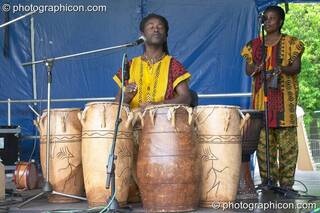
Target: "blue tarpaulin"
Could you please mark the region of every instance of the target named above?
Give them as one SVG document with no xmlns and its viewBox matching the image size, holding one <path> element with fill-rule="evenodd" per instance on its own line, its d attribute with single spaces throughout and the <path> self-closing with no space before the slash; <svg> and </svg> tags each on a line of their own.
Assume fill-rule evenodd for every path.
<svg viewBox="0 0 320 213">
<path fill-rule="evenodd" d="M 258 13 L 269 4 L 275 4 L 284 1 L 248 0 L 132 0 L 64 0 L 54 1 L 44 0 L 40 1 L 32 0 L 24 1 L 10 0 L 11 9 L 9 15 L 11 20 L 29 12 L 22 10 L 32 6 L 58 5 L 63 6 L 71 5 L 96 6 L 105 6 L 106 10 L 93 12 L 51 11 L 39 11 L 34 14 L 35 58 L 37 60 L 118 45 L 136 40 L 140 34 L 138 25 L 142 18 L 151 12 L 161 14 L 167 18 L 170 26 L 168 42 L 170 54 L 178 59 L 192 75 L 190 83 L 191 88 L 201 94 L 243 93 L 250 92 L 250 78 L 244 74 L 244 63 L 240 55 L 241 50 L 245 43 L 255 37 L 258 33 Z M 141 54 L 144 49 L 140 46 L 132 48 L 111 51 L 57 61 L 53 64 L 52 99 L 114 97 L 118 88 L 111 78 L 121 65 L 122 56 L 124 52 L 131 58 Z M 32 66 L 21 66 L 22 63 L 31 61 L 31 21 L 28 17 L 8 26 L 9 46 L 9 53 L 7 57 L 2 54 L 5 44 L 5 29 L 0 29 L 0 100 L 12 99 L 17 100 L 34 98 Z M 37 132 L 33 124 L 35 115 L 26 104 L 12 104 L 12 124 L 21 126 L 24 135 L 33 135 Z M 38 99 L 47 99 L 47 74 L 44 64 L 39 64 L 35 66 L 36 91 Z M 222 99 L 201 100 L 201 104 L 213 103 L 238 105 L 244 108 L 249 108 L 250 98 L 225 98 Z M 62 103 L 53 103 L 51 107 L 84 107 L 85 102 L 64 102 Z M 0 125 L 7 125 L 7 104 L 0 104 Z M 22 158 L 26 158 L 30 152 L 31 142 L 22 143 Z M 46 108 L 45 102 L 32 106 L 39 112 Z M 4 11 L 2 11 L 0 23 L 4 23 Z M 20 5 L 20 11 L 13 12 L 13 8 Z M 7 2 L 1 0 L 1 5 Z"/>
</svg>

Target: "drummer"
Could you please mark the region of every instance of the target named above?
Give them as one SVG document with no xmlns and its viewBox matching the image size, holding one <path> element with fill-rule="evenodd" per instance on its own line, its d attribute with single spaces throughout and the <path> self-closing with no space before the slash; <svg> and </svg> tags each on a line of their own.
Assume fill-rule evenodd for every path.
<svg viewBox="0 0 320 213">
<path fill-rule="evenodd" d="M 182 64 L 173 57 L 169 55 L 167 43 L 167 40 L 169 28 L 168 21 L 163 16 L 152 13 L 141 20 L 140 27 L 141 34 L 146 38 L 144 45 L 144 51 L 143 55 L 134 58 L 129 63 L 129 80 L 124 92 L 124 102 L 130 105 L 131 109 L 139 107 L 143 108 L 152 104 L 183 104 L 190 105 L 191 101 L 191 94 L 189 90 L 188 81 L 191 77 L 190 73 L 186 71 Z M 121 68 L 113 78 L 121 89 Z M 115 100 L 119 100 L 121 90 L 120 88 Z"/>
</svg>

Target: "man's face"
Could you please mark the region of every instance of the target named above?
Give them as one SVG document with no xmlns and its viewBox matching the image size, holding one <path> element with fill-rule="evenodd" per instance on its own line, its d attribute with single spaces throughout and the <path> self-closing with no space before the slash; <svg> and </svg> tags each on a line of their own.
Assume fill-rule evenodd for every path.
<svg viewBox="0 0 320 213">
<path fill-rule="evenodd" d="M 265 14 L 266 19 L 265 24 L 265 29 L 267 33 L 271 33 L 274 32 L 279 31 L 280 27 L 282 23 L 282 21 L 277 13 L 273 11 L 267 11 Z"/>
<path fill-rule="evenodd" d="M 144 27 L 144 30 L 143 35 L 144 35 L 146 39 L 146 43 L 152 45 L 161 45 L 166 41 L 167 37 L 165 27 L 164 25 L 159 19 L 155 18 L 150 18 L 146 23 Z"/>
</svg>

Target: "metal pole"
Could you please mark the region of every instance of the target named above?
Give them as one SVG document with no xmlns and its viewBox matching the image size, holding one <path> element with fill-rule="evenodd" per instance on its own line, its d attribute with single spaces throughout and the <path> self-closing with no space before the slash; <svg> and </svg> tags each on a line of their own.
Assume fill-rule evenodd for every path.
<svg viewBox="0 0 320 213">
<path fill-rule="evenodd" d="M 88 101 L 112 101 L 116 98 L 112 97 L 107 97 L 103 98 L 83 98 L 65 99 L 52 99 L 51 102 L 71 102 Z M 29 100 L 25 99 L 26 100 L 11 100 L 11 103 L 26 103 L 43 102 L 47 102 L 47 99 L 40 99 L 36 100 L 30 99 Z M 0 105 L 2 103 L 8 103 L 7 99 L 6 101 L 0 101 Z"/>
<path fill-rule="evenodd" d="M 43 60 L 40 60 L 32 62 L 22 63 L 22 66 L 26 66 L 34 64 L 44 63 L 48 60 L 52 60 L 56 61 L 58 60 L 65 59 L 69 58 L 76 57 L 89 54 L 101 52 L 111 50 L 119 49 L 129 47 L 133 44 L 131 43 L 127 43 L 127 44 L 115 46 L 113 47 L 103 48 L 95 50 L 83 52 L 74 54 L 68 55 L 52 58 L 47 59 Z"/>
<path fill-rule="evenodd" d="M 30 20 L 31 22 L 31 39 L 30 37 L 31 43 L 31 48 L 32 58 L 32 62 L 36 61 L 35 60 L 35 40 L 34 21 L 34 17 L 32 16 Z M 37 90 L 36 73 L 36 65 L 34 64 L 32 64 L 32 71 L 33 87 L 33 98 L 36 99 L 37 99 Z M 34 102 L 34 106 L 35 105 L 38 103 Z"/>
<path fill-rule="evenodd" d="M 55 191 L 52 191 L 52 194 L 60 195 L 63 196 L 77 199 L 86 201 L 87 199 L 83 197 L 73 195 L 65 194 Z"/>
<path fill-rule="evenodd" d="M 5 23 L 1 25 L 0 24 L 0 28 L 4 27 L 19 20 L 31 15 L 37 11 L 33 11 L 31 12 L 26 14 L 10 21 Z"/>
<path fill-rule="evenodd" d="M 251 93 L 227 93 L 225 94 L 198 94 L 198 97 L 201 98 L 218 98 L 222 97 L 220 98 L 233 97 L 250 97 L 251 95 Z"/>
<path fill-rule="evenodd" d="M 204 99 L 218 98 L 240 97 L 251 97 L 251 93 L 228 93 L 224 94 L 198 94 L 198 97 Z M 51 99 L 51 102 L 73 102 L 92 101 L 112 101 L 116 98 L 112 97 L 103 97 L 99 98 L 81 98 L 61 99 Z M 21 100 L 11 100 L 11 103 L 22 103 L 47 102 L 47 99 L 39 99 L 35 100 L 31 99 L 23 99 Z M 6 103 L 6 105 L 8 101 L 0 100 L 0 104 L 2 103 Z"/>
<path fill-rule="evenodd" d="M 8 110 L 8 120 L 7 123 L 8 121 L 8 126 L 11 126 L 11 100 L 12 99 L 8 98 L 8 108 L 7 106 Z"/>
</svg>

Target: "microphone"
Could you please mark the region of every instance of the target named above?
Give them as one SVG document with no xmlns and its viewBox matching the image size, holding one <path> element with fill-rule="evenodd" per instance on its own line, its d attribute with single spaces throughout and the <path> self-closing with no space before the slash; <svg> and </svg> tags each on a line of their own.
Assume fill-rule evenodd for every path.
<svg viewBox="0 0 320 213">
<path fill-rule="evenodd" d="M 145 42 L 146 40 L 147 39 L 143 36 L 140 36 L 139 39 L 138 39 L 135 41 L 131 43 L 129 43 L 129 45 L 130 47 L 135 46 L 137 46 Z"/>
<path fill-rule="evenodd" d="M 261 24 L 265 24 L 264 23 L 267 19 L 265 15 L 263 13 L 259 15 L 258 18 L 260 20 Z"/>
</svg>

